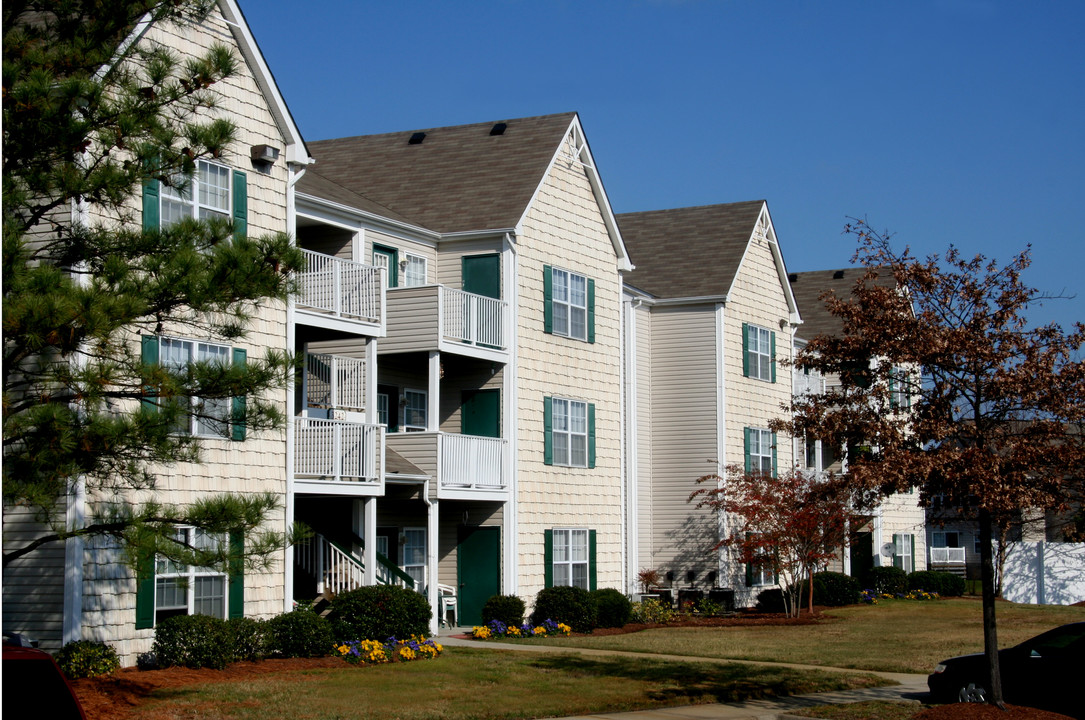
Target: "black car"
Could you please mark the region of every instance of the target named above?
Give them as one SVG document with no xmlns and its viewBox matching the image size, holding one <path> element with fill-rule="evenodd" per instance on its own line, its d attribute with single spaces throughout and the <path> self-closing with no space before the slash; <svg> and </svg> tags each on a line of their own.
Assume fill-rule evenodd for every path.
<svg viewBox="0 0 1085 720">
<path fill-rule="evenodd" d="M 1004 700 L 1012 704 L 1040 708 L 1069 715 L 1076 718 L 1085 718 L 1085 693 L 1081 687 L 1085 674 L 1085 621 L 1059 627 L 1027 640 L 1016 646 L 998 651 Z M 988 685 L 985 656 L 981 653 L 947 659 L 938 664 L 928 679 L 928 687 L 936 700 L 942 702 L 986 702 Z"/>
</svg>

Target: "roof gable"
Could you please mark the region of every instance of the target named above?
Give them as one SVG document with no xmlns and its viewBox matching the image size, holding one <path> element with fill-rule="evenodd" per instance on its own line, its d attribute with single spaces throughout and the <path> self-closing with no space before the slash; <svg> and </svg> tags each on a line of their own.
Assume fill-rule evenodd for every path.
<svg viewBox="0 0 1085 720">
<path fill-rule="evenodd" d="M 831 292 L 836 296 L 842 298 L 849 297 L 858 280 L 866 275 L 867 267 L 851 267 L 843 269 L 826 270 L 792 273 L 787 277 L 803 321 L 797 332 L 799 338 L 810 339 L 819 335 L 837 336 L 844 330 L 842 320 L 829 312 L 822 297 L 827 292 Z M 896 284 L 891 274 L 881 274 L 875 282 L 880 285 L 891 287 Z"/>
</svg>

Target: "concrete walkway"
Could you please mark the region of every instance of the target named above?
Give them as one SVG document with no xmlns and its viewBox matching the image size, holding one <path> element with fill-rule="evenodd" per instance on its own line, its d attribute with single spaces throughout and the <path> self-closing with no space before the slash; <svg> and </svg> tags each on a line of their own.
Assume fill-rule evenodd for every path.
<svg viewBox="0 0 1085 720">
<path fill-rule="evenodd" d="M 874 700 L 904 701 L 918 703 L 927 699 L 926 675 L 860 671 L 881 677 L 898 684 L 875 688 L 811 694 L 730 704 L 707 704 L 638 711 L 576 716 L 566 720 L 699 720 L 721 719 L 734 720 L 784 720 L 788 718 L 802 718 L 802 708 L 816 705 Z M 527 645 L 478 641 L 456 635 L 470 634 L 470 628 L 454 628 L 437 639 L 444 646 L 485 648 L 499 650 L 544 653 L 577 653 L 589 656 L 609 656 L 646 657 L 667 661 L 700 662 L 724 664 L 733 663 L 843 672 L 857 672 L 856 670 L 793 664 L 710 658 L 696 658 L 674 655 L 539 645 Z"/>
</svg>

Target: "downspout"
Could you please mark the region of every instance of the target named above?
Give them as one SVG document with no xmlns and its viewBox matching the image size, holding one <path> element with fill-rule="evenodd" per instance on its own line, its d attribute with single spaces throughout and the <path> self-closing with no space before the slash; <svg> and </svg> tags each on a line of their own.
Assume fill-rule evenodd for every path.
<svg viewBox="0 0 1085 720">
<path fill-rule="evenodd" d="M 283 530 L 290 536 L 295 520 L 294 436 L 295 430 L 294 413 L 292 409 L 292 399 L 294 395 L 294 382 L 292 376 L 288 381 L 286 389 L 286 419 L 285 474 L 284 523 Z M 294 163 L 289 163 L 286 193 L 286 229 L 296 244 L 296 185 L 305 174 L 306 168 Z M 293 608 L 294 566 L 294 545 L 288 545 L 284 551 L 283 596 L 283 612 L 290 612 Z M 285 343 L 287 352 L 294 352 L 296 339 L 295 299 L 292 295 L 286 301 L 286 336 Z"/>
<path fill-rule="evenodd" d="M 427 600 L 431 606 L 430 635 L 435 637 L 439 632 L 440 615 L 438 585 L 438 555 L 437 550 L 439 527 L 439 503 L 436 499 L 431 501 L 429 493 L 430 481 L 426 480 L 423 484 L 422 491 L 422 497 L 427 509 L 427 533 L 426 552 L 427 576 L 429 580 L 426 590 Z"/>
<path fill-rule="evenodd" d="M 622 421 L 624 425 L 622 460 L 623 494 L 622 505 L 625 515 L 623 526 L 623 546 L 626 550 L 623 585 L 630 594 L 640 591 L 637 582 L 639 564 L 638 479 L 639 474 L 637 432 L 638 422 L 637 399 L 636 309 L 640 303 L 639 299 L 631 298 L 622 302 L 624 318 L 621 341 L 625 362 L 622 369 L 624 373 L 623 384 L 624 389 L 622 401 L 623 405 Z"/>
</svg>

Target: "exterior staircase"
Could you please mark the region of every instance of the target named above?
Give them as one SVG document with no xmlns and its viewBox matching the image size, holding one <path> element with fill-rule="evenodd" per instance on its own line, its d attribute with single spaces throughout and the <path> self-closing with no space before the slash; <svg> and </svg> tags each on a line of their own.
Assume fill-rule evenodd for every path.
<svg viewBox="0 0 1085 720">
<path fill-rule="evenodd" d="M 316 533 L 312 537 L 295 544 L 295 565 L 316 580 L 316 598 L 313 603 L 315 609 L 325 615 L 330 608 L 330 602 L 337 594 L 365 586 L 365 564 L 347 549 Z M 398 585 L 417 591 L 414 579 L 399 568 L 382 554 L 377 553 L 377 565 L 376 579 L 378 584 Z"/>
</svg>

